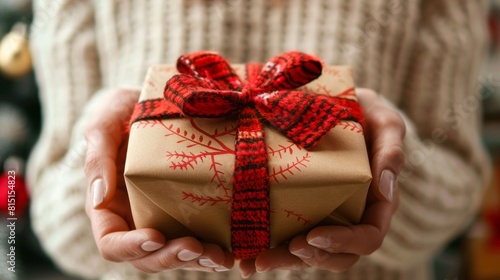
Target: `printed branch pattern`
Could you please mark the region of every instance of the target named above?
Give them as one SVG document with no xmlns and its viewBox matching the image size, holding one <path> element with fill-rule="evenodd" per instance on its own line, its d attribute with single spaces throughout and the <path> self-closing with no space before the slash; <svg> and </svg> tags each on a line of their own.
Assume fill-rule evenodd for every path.
<svg viewBox="0 0 500 280">
<path fill-rule="evenodd" d="M 200 192 L 199 194 L 185 191 L 181 191 L 183 201 L 188 201 L 199 206 L 214 206 L 218 204 L 223 204 L 230 207 L 232 199 L 230 184 L 232 183 L 225 179 L 225 173 L 219 169 L 223 164 L 217 160 L 218 156 L 235 154 L 234 148 L 229 147 L 222 142 L 220 138 L 224 136 L 236 136 L 237 127 L 234 125 L 229 125 L 225 126 L 221 129 L 215 128 L 212 132 L 201 128 L 194 119 L 190 119 L 190 124 L 194 132 L 187 129 L 174 126 L 174 124 L 158 120 L 147 120 L 140 121 L 135 124 L 137 128 L 151 128 L 159 126 L 166 130 L 165 137 L 177 137 L 176 143 L 181 145 L 186 148 L 183 150 L 170 150 L 166 151 L 166 159 L 169 163 L 169 168 L 173 170 L 185 171 L 190 169 L 194 170 L 199 163 L 210 162 L 209 171 L 213 174 L 210 183 L 215 184 L 215 190 L 221 190 L 221 195 L 207 195 Z M 284 162 L 278 167 L 273 167 L 269 176 L 275 183 L 280 183 L 280 180 L 287 180 L 288 176 L 292 176 L 306 168 L 311 159 L 311 155 L 307 153 L 304 155 L 296 156 L 294 160 L 290 162 Z M 267 145 L 268 155 L 274 157 L 281 159 L 287 154 L 292 155 L 297 151 L 302 151 L 303 148 L 289 140 L 286 143 L 275 146 Z M 272 208 L 271 213 L 276 214 L 283 213 L 287 217 L 301 223 L 305 226 L 312 226 L 312 221 L 303 216 L 304 215 L 293 210 L 285 209 L 278 211 Z M 342 129 L 351 131 L 355 133 L 363 133 L 362 127 L 359 124 L 351 122 L 341 122 L 339 125 Z M 204 147 L 203 151 L 196 153 L 188 151 L 194 147 Z"/>
<path fill-rule="evenodd" d="M 286 166 L 279 166 L 279 168 L 273 167 L 272 172 L 270 172 L 269 177 L 275 181 L 276 183 L 280 183 L 278 178 L 280 177 L 285 180 L 289 179 L 288 178 L 287 175 L 294 175 L 296 171 L 301 172 L 301 168 L 305 168 L 307 167 L 306 163 L 310 162 L 310 156 L 307 152 L 304 156 L 300 157 L 296 157 L 295 160 L 290 163 L 287 163 Z"/>
<path fill-rule="evenodd" d="M 349 130 L 356 133 L 361 134 L 363 134 L 363 130 L 360 124 L 359 123 L 349 122 L 341 122 L 339 125 L 340 127 L 341 125 L 344 130 Z"/>
<path fill-rule="evenodd" d="M 295 211 L 291 210 L 283 209 L 283 211 L 288 215 L 285 217 L 289 218 L 292 217 L 296 219 L 297 222 L 299 222 L 303 223 L 304 226 L 311 226 L 313 225 L 312 221 L 305 218 L 303 214 L 297 213 Z"/>
<path fill-rule="evenodd" d="M 173 124 L 167 125 L 162 122 L 163 126 L 168 132 L 164 137 L 176 136 L 178 139 L 176 143 L 180 144 L 184 144 L 187 150 L 196 146 L 201 146 L 207 150 L 195 154 L 191 152 L 187 153 L 184 151 L 166 151 L 167 161 L 170 162 L 170 168 L 174 170 L 178 169 L 180 170 L 195 169 L 195 166 L 204 162 L 208 158 L 210 162 L 209 171 L 214 172 L 210 183 L 216 183 L 216 189 L 221 189 L 224 193 L 224 199 L 230 199 L 231 196 L 230 189 L 227 185 L 228 183 L 224 178 L 224 173 L 217 168 L 223 164 L 216 160 L 219 155 L 234 155 L 235 151 L 223 143 L 218 137 L 229 135 L 235 136 L 236 131 L 236 127 L 232 126 L 225 126 L 221 132 L 217 128 L 212 132 L 208 132 L 197 125 L 194 119 L 190 119 L 190 123 L 192 127 L 196 132 L 189 132 L 185 129 L 174 127 Z M 218 201 L 209 196 L 204 197 L 192 195 L 191 201 L 206 204 L 204 201 L 212 201 L 213 205 Z M 185 195 L 183 199 L 189 198 Z"/>
<path fill-rule="evenodd" d="M 195 203 L 199 205 L 199 206 L 203 206 L 206 204 L 213 206 L 217 204 L 218 203 L 223 203 L 227 205 L 229 205 L 231 201 L 231 197 L 225 195 L 221 197 L 222 196 L 215 196 L 217 197 L 210 196 L 198 195 L 191 193 L 183 191 L 182 192 L 183 196 L 182 200 L 189 200 L 192 202 L 190 203 Z"/>
</svg>

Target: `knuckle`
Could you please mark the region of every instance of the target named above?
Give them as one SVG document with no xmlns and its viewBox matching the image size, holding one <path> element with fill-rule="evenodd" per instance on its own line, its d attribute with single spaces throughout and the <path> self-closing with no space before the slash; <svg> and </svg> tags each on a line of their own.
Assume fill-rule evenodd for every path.
<svg viewBox="0 0 500 280">
<path fill-rule="evenodd" d="M 378 94 L 375 90 L 368 88 L 366 89 L 365 90 L 366 94 L 372 98 L 378 98 Z"/>
<path fill-rule="evenodd" d="M 398 145 L 390 145 L 385 152 L 388 159 L 394 162 L 399 164 L 403 164 L 404 162 L 405 157 L 404 154 L 403 147 Z"/>
<path fill-rule="evenodd" d="M 335 254 L 337 253 L 341 253 L 345 252 L 349 250 L 353 244 L 354 240 L 353 235 L 354 237 L 354 230 L 349 226 L 345 226 L 347 227 L 343 227 L 347 232 L 344 237 L 343 237 L 341 242 L 337 242 L 334 240 L 336 240 L 334 236 L 330 236 L 326 235 L 324 239 L 326 243 L 324 247 L 323 247 L 325 251 L 321 250 L 320 252 L 326 252 Z M 324 254 L 322 255 L 318 255 L 324 258 Z M 317 256 L 317 254 L 314 255 Z"/>
<path fill-rule="evenodd" d="M 384 108 L 372 116 L 373 121 L 378 125 L 385 128 L 393 128 L 397 129 L 404 130 L 405 128 L 404 122 L 399 114 L 395 111 L 391 109 L 387 108 Z"/>
<path fill-rule="evenodd" d="M 92 154 L 87 154 L 85 164 L 84 171 L 87 177 L 89 177 L 93 174 L 94 174 L 96 170 L 100 170 L 101 165 L 102 167 L 102 162 L 100 157 L 96 154 L 90 153 Z"/>
<path fill-rule="evenodd" d="M 128 244 L 124 239 L 124 235 L 118 238 L 114 237 L 112 238 L 109 236 L 105 236 L 99 240 L 98 245 L 101 256 L 106 260 L 114 262 L 122 262 L 126 260 L 134 260 L 141 257 L 141 252 L 134 248 L 135 246 Z"/>
<path fill-rule="evenodd" d="M 103 244 L 98 244 L 100 255 L 101 253 L 102 258 L 108 261 L 115 262 L 121 262 L 121 260 L 119 259 L 113 254 L 106 249 L 105 248 Z M 102 243 L 101 241 L 100 243 Z"/>
<path fill-rule="evenodd" d="M 118 120 L 118 123 L 115 119 L 111 118 L 107 119 L 107 118 L 98 123 L 98 126 L 101 131 L 105 134 L 111 134 L 115 132 L 121 128 L 121 124 Z"/>
<path fill-rule="evenodd" d="M 348 251 L 352 247 L 354 242 L 355 242 L 355 227 L 349 226 L 348 227 L 344 227 L 349 231 L 346 237 L 348 238 L 344 238 L 342 242 L 336 243 L 332 242 L 331 247 L 332 252 L 336 253 L 340 253 Z"/>
<path fill-rule="evenodd" d="M 140 92 L 138 90 L 121 88 L 123 89 L 121 89 L 116 90 L 113 94 L 113 102 L 110 103 L 111 109 L 110 107 L 111 111 L 113 111 L 118 112 L 124 114 L 129 112 L 133 109 L 133 105 L 137 102 L 138 98 Z"/>
<path fill-rule="evenodd" d="M 96 243 L 100 254 L 102 258 L 108 261 L 115 262 L 120 262 L 120 261 L 113 252 L 109 249 L 113 247 L 114 246 L 109 246 L 111 240 L 105 236 L 103 237 L 96 237 Z M 99 226 L 101 225 L 96 225 Z"/>
<path fill-rule="evenodd" d="M 131 262 L 131 265 L 138 270 L 145 273 L 152 274 L 153 274 L 160 272 L 149 268 L 148 267 L 143 265 L 136 262 Z"/>
<path fill-rule="evenodd" d="M 122 98 L 117 98 L 117 101 L 110 104 L 109 103 L 108 110 L 109 110 L 118 114 L 122 113 L 122 112 L 126 111 L 127 108 L 130 107 L 128 104 L 127 100 L 125 100 Z"/>
<path fill-rule="evenodd" d="M 130 98 L 138 97 L 140 90 L 132 88 L 128 88 L 124 87 L 123 88 L 119 88 L 114 91 L 113 93 L 115 96 L 126 97 L 132 97 Z"/>
<path fill-rule="evenodd" d="M 88 142 L 90 142 L 96 138 L 97 138 L 100 133 L 100 132 L 97 128 L 96 122 L 92 121 L 85 126 L 84 133 L 84 137 L 88 144 Z"/>
<path fill-rule="evenodd" d="M 143 253 L 135 246 L 124 241 L 124 236 L 121 237 L 122 240 L 118 240 L 115 242 L 121 245 L 117 246 L 113 246 L 117 248 L 118 248 L 117 252 L 123 259 L 130 260 L 136 259 L 141 257 Z"/>
<path fill-rule="evenodd" d="M 337 244 L 337 245 L 330 248 L 329 252 L 334 253 L 341 253 L 347 251 L 350 247 L 352 243 L 352 239 L 348 239 L 341 243 Z"/>
<path fill-rule="evenodd" d="M 86 127 L 84 135 L 88 142 L 95 142 L 107 134 L 111 134 L 121 129 L 121 122 L 114 117 L 108 115 L 108 116 L 92 122 Z M 107 112 L 113 112 L 108 110 Z"/>
<path fill-rule="evenodd" d="M 399 173 L 402 169 L 405 163 L 405 157 L 404 152 L 402 146 L 394 145 L 384 148 L 382 156 L 390 163 L 390 165 L 394 168 L 393 172 Z"/>
<path fill-rule="evenodd" d="M 363 239 L 367 241 L 363 243 L 363 245 L 358 247 L 358 254 L 363 255 L 369 255 L 373 253 L 381 247 L 384 237 L 380 230 L 374 226 L 365 225 L 367 226 L 356 227 L 354 231 L 358 239 Z"/>
<path fill-rule="evenodd" d="M 358 88 L 357 91 L 362 94 L 367 96 L 367 97 L 371 99 L 376 98 L 378 98 L 378 93 L 372 89 L 368 88 Z"/>
<path fill-rule="evenodd" d="M 158 263 L 159 261 L 159 266 L 164 270 L 170 270 L 175 269 L 181 267 L 181 265 L 177 263 L 176 262 L 171 255 L 167 255 L 169 256 L 166 256 L 159 258 Z"/>
</svg>

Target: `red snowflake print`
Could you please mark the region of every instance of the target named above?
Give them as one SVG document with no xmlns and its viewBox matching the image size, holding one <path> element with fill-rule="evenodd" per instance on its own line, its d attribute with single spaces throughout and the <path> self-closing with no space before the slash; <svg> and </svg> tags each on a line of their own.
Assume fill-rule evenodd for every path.
<svg viewBox="0 0 500 280">
<path fill-rule="evenodd" d="M 305 218 L 303 214 L 297 213 L 296 212 L 292 210 L 282 209 L 287 215 L 286 217 L 289 218 L 291 217 L 296 219 L 297 222 L 299 222 L 303 223 L 304 226 L 311 226 L 313 225 L 312 221 L 309 220 Z"/>
</svg>

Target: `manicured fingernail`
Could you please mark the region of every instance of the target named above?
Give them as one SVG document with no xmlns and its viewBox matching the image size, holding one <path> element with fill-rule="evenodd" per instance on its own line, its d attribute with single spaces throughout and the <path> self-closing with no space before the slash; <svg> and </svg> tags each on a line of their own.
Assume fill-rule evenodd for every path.
<svg viewBox="0 0 500 280">
<path fill-rule="evenodd" d="M 389 170 L 383 170 L 381 174 L 379 182 L 379 187 L 381 194 L 385 197 L 388 202 L 392 202 L 393 198 L 394 189 L 395 181 L 395 176 L 393 172 Z"/>
<path fill-rule="evenodd" d="M 198 261 L 198 263 L 202 266 L 210 268 L 216 268 L 220 266 L 219 264 L 214 263 L 211 259 L 205 258 L 200 258 Z"/>
<path fill-rule="evenodd" d="M 268 271 L 272 269 L 273 268 L 269 266 L 263 267 L 257 267 L 256 265 L 256 272 L 259 273 L 263 273 Z"/>
<path fill-rule="evenodd" d="M 241 275 L 243 279 L 247 279 L 253 275 L 253 273 L 251 272 L 245 274 L 242 272 L 241 271 Z"/>
<path fill-rule="evenodd" d="M 296 251 L 291 251 L 291 253 L 298 257 L 302 259 L 309 259 L 313 257 L 314 256 L 314 252 L 313 251 L 308 249 L 303 248 Z"/>
<path fill-rule="evenodd" d="M 317 237 L 308 241 L 308 245 L 309 243 L 310 245 L 321 249 L 325 249 L 329 247 L 330 244 L 329 243 L 327 239 L 319 237 Z"/>
<path fill-rule="evenodd" d="M 100 178 L 95 180 L 92 184 L 91 189 L 92 187 L 92 199 L 93 207 L 95 208 L 101 204 L 104 200 L 106 189 L 105 183 L 103 179 Z"/>
<path fill-rule="evenodd" d="M 215 271 L 220 272 L 229 271 L 230 269 L 223 266 L 219 267 L 218 267 L 214 269 Z"/>
<path fill-rule="evenodd" d="M 150 252 L 155 251 L 163 247 L 163 244 L 155 242 L 149 241 L 145 241 L 147 242 L 142 243 L 141 248 L 145 251 L 146 251 Z"/>
<path fill-rule="evenodd" d="M 186 249 L 182 249 L 177 255 L 178 258 L 182 261 L 191 261 L 201 256 L 201 253 L 197 253 L 190 251 Z"/>
</svg>

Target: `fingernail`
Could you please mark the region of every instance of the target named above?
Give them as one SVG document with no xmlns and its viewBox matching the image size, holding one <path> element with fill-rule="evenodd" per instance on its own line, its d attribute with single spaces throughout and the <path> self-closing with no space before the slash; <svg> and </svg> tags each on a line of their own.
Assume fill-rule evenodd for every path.
<svg viewBox="0 0 500 280">
<path fill-rule="evenodd" d="M 251 272 L 245 274 L 242 272 L 241 271 L 241 275 L 243 279 L 247 279 L 252 276 L 253 273 Z"/>
<path fill-rule="evenodd" d="M 95 180 L 92 184 L 91 189 L 92 187 L 92 199 L 93 207 L 95 208 L 101 204 L 104 200 L 105 193 L 106 191 L 106 187 L 103 179 L 100 178 Z"/>
<path fill-rule="evenodd" d="M 261 266 L 260 268 L 256 266 L 256 272 L 259 273 L 263 273 L 268 271 L 272 269 L 272 267 L 268 266 L 262 268 Z"/>
<path fill-rule="evenodd" d="M 182 261 L 191 261 L 201 256 L 201 253 L 197 253 L 190 251 L 186 249 L 182 249 L 177 255 L 178 258 Z"/>
<path fill-rule="evenodd" d="M 211 259 L 205 258 L 200 258 L 198 261 L 198 263 L 202 266 L 210 268 L 216 268 L 220 266 L 219 264 L 214 263 Z"/>
<path fill-rule="evenodd" d="M 314 256 L 314 252 L 313 251 L 308 249 L 303 248 L 296 251 L 291 251 L 291 253 L 298 257 L 302 259 L 309 259 L 313 257 Z"/>
<path fill-rule="evenodd" d="M 222 266 L 220 267 L 218 267 L 214 269 L 215 271 L 220 272 L 228 271 L 231 269 Z"/>
<path fill-rule="evenodd" d="M 395 182 L 395 176 L 393 172 L 389 170 L 383 170 L 380 177 L 379 184 L 379 189 L 381 193 L 386 199 L 388 202 L 392 202 Z"/>
<path fill-rule="evenodd" d="M 317 237 L 308 241 L 308 245 L 309 243 L 310 245 L 321 249 L 325 249 L 329 247 L 329 243 L 326 238 Z"/>
<path fill-rule="evenodd" d="M 147 242 L 142 243 L 141 248 L 145 251 L 146 251 L 150 252 L 155 251 L 163 247 L 163 244 L 155 242 L 149 241 L 145 241 Z"/>
</svg>

